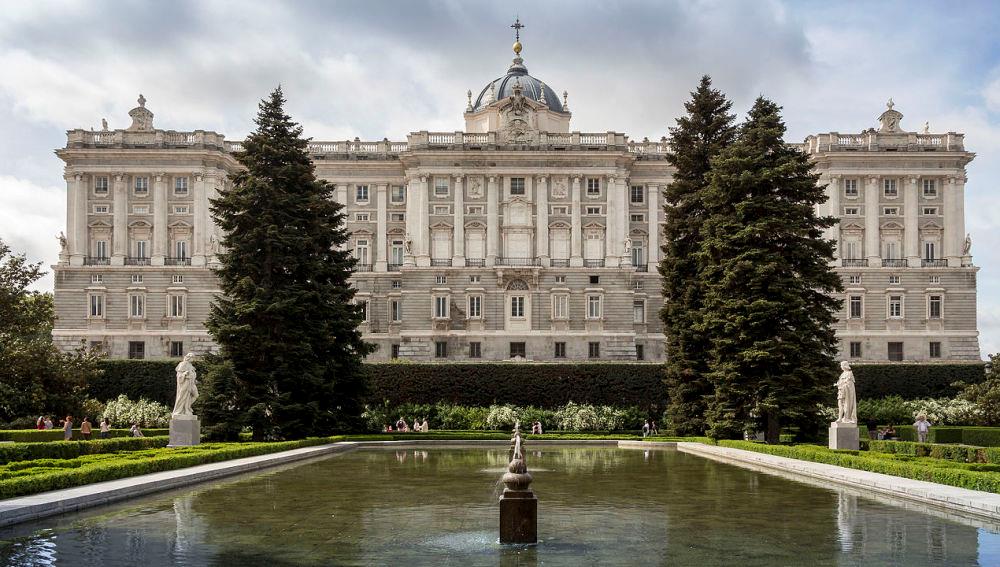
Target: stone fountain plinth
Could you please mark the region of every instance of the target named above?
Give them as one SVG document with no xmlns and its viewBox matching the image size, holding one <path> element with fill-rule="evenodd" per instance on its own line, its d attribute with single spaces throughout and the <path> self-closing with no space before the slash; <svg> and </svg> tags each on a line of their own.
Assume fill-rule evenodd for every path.
<svg viewBox="0 0 1000 567">
<path fill-rule="evenodd" d="M 532 476 L 528 473 L 523 450 L 519 426 L 515 426 L 510 462 L 507 471 L 500 480 L 506 485 L 500 498 L 500 544 L 537 544 L 537 499 L 530 487 Z"/>
</svg>

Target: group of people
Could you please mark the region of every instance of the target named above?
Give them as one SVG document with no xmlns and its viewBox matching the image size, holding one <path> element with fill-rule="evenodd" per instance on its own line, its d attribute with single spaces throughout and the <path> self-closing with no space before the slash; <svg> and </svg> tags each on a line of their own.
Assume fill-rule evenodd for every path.
<svg viewBox="0 0 1000 567">
<path fill-rule="evenodd" d="M 884 428 L 879 428 L 873 420 L 867 423 L 870 436 L 874 439 L 881 440 L 899 440 L 899 436 L 894 426 L 889 425 Z M 919 414 L 913 426 L 917 436 L 917 441 L 923 443 L 927 442 L 930 429 L 932 425 L 925 414 Z"/>
<path fill-rule="evenodd" d="M 409 425 L 404 418 L 400 417 L 395 424 L 395 430 L 392 425 L 384 426 L 383 432 L 423 432 L 425 433 L 429 431 L 429 427 L 427 419 L 425 418 L 421 421 L 414 417 L 412 428 Z"/>
<path fill-rule="evenodd" d="M 531 434 L 535 434 L 539 435 L 543 434 L 543 432 L 542 425 L 540 421 L 534 421 L 532 424 Z"/>
<path fill-rule="evenodd" d="M 65 419 L 59 420 L 59 425 L 63 432 L 63 440 L 68 441 L 73 440 L 73 431 L 74 421 L 73 417 L 68 415 Z M 89 441 L 92 437 L 93 427 L 89 417 L 84 417 L 80 425 L 80 434 L 83 440 Z M 39 416 L 36 422 L 36 429 L 41 430 L 49 430 L 54 429 L 54 423 L 51 416 Z M 110 437 L 111 423 L 107 417 L 102 417 L 99 426 L 99 439 L 106 439 Z M 142 437 L 144 436 L 138 423 L 133 423 L 130 431 L 133 437 Z"/>
<path fill-rule="evenodd" d="M 643 439 L 652 435 L 659 435 L 658 427 L 655 421 L 646 420 L 641 431 Z"/>
</svg>

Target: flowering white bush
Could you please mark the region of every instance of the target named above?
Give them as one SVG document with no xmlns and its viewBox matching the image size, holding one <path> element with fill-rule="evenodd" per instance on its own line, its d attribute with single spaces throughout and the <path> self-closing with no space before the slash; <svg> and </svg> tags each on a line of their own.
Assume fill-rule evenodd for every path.
<svg viewBox="0 0 1000 567">
<path fill-rule="evenodd" d="M 957 399 L 926 399 L 907 401 L 905 404 L 915 419 L 919 415 L 924 414 L 930 422 L 936 425 L 968 425 L 980 423 L 982 415 L 981 408 L 969 401 Z"/>
<path fill-rule="evenodd" d="M 619 430 L 623 428 L 628 414 L 627 410 L 615 408 L 610 406 L 595 406 L 570 402 L 555 412 L 556 421 L 559 429 L 575 431 L 610 430 Z"/>
<path fill-rule="evenodd" d="M 132 423 L 137 423 L 144 427 L 165 427 L 169 424 L 171 409 L 165 405 L 160 403 L 143 399 L 136 401 L 132 400 L 122 393 L 117 399 L 109 401 L 104 410 L 103 417 L 108 418 L 113 427 L 125 428 L 130 427 Z"/>
<path fill-rule="evenodd" d="M 507 404 L 503 405 L 492 405 L 489 407 L 484 426 L 488 429 L 513 429 L 514 422 L 520 420 L 521 408 Z"/>
</svg>

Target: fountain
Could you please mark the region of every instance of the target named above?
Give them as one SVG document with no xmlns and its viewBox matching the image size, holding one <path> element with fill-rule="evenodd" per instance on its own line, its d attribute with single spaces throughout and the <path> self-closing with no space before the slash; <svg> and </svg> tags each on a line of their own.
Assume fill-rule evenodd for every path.
<svg viewBox="0 0 1000 567">
<path fill-rule="evenodd" d="M 508 469 L 501 479 L 505 487 L 499 500 L 500 508 L 500 544 L 537 544 L 537 499 L 530 487 L 532 476 L 528 473 L 523 450 L 520 427 L 517 421 L 513 431 Z"/>
</svg>

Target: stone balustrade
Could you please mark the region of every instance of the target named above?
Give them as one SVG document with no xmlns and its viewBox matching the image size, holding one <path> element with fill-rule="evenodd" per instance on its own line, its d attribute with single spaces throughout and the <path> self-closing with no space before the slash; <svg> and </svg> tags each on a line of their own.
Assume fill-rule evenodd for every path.
<svg viewBox="0 0 1000 567">
<path fill-rule="evenodd" d="M 67 148 L 97 147 L 120 148 L 138 147 L 175 148 L 199 148 L 222 149 L 229 151 L 229 143 L 225 142 L 223 135 L 210 131 L 198 130 L 191 132 L 180 132 L 169 130 L 134 131 L 126 130 L 90 131 L 81 129 L 67 131 Z"/>
<path fill-rule="evenodd" d="M 801 146 L 802 151 L 809 153 L 832 151 L 925 151 L 931 150 L 948 151 L 964 151 L 964 134 L 950 132 L 942 134 L 926 134 L 911 132 L 878 132 L 874 130 L 857 134 L 843 134 L 834 132 L 808 136 Z"/>
</svg>

